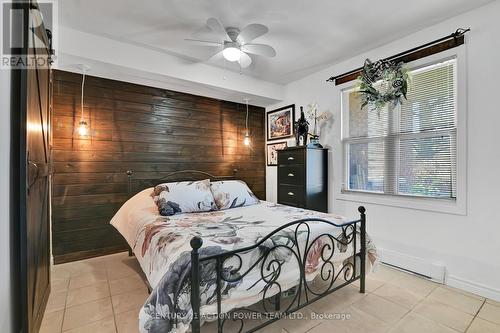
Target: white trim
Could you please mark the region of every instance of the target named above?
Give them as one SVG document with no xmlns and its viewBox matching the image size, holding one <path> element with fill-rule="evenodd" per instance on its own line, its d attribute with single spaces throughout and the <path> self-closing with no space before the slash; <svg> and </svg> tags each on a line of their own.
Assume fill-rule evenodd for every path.
<svg viewBox="0 0 500 333">
<path fill-rule="evenodd" d="M 375 194 L 363 192 L 362 193 L 346 192 L 339 192 L 335 194 L 337 200 L 361 203 L 369 203 L 383 206 L 387 206 L 433 212 L 450 214 L 455 215 L 466 215 L 466 211 L 458 207 L 457 201 L 438 198 L 426 198 L 412 197 L 396 196 L 381 194 Z"/>
<path fill-rule="evenodd" d="M 485 297 L 496 301 L 500 301 L 500 290 L 493 288 L 468 280 L 457 277 L 453 275 L 448 275 L 446 281 L 446 285 Z"/>
<path fill-rule="evenodd" d="M 341 159 L 342 181 L 334 183 L 335 199 L 356 202 L 367 203 L 443 213 L 459 215 L 467 215 L 467 100 L 466 61 L 466 52 L 465 45 L 436 54 L 410 63 L 411 67 L 419 67 L 448 58 L 456 57 L 457 61 L 457 131 L 456 139 L 457 141 L 457 159 L 456 163 L 457 173 L 457 196 L 456 200 L 448 200 L 429 198 L 422 198 L 384 195 L 378 194 L 344 192 L 342 190 L 345 181 L 346 162 L 344 148 L 343 144 L 340 145 L 341 149 Z M 346 101 L 343 97 L 343 92 L 352 88 L 352 82 L 340 85 L 339 89 L 341 96 L 341 117 L 345 117 L 345 105 Z M 345 136 L 344 120 L 341 120 L 341 129 L 342 141 Z"/>
</svg>

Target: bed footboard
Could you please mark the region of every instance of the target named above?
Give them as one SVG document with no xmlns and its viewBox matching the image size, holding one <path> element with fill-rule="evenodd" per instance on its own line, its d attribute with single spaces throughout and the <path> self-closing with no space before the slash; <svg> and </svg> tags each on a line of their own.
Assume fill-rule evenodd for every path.
<svg viewBox="0 0 500 333">
<path fill-rule="evenodd" d="M 191 304 L 193 312 L 192 327 L 192 333 L 199 333 L 200 331 L 200 288 L 199 256 L 198 250 L 202 247 L 202 239 L 198 237 L 191 238 L 190 244 L 192 248 L 191 255 Z M 219 274 L 216 275 L 219 276 Z"/>
<path fill-rule="evenodd" d="M 358 208 L 361 217 L 357 220 L 339 224 L 316 218 L 298 220 L 282 226 L 261 239 L 255 245 L 214 255 L 200 257 L 199 250 L 203 243 L 200 237 L 191 238 L 191 293 L 190 297 L 193 314 L 191 325 L 192 333 L 199 333 L 202 321 L 200 310 L 201 304 L 200 283 L 204 284 L 201 271 L 205 268 L 215 269 L 215 280 L 217 313 L 216 318 L 217 332 L 222 333 L 227 323 L 236 324 L 236 332 L 253 332 L 266 326 L 358 280 L 360 281 L 360 292 L 365 293 L 366 259 L 366 216 L 364 206 Z M 241 281 L 252 269 L 260 273 L 260 282 L 264 285 L 260 304 L 263 310 L 250 307 L 237 308 L 223 314 L 222 307 L 224 286 Z M 287 251 L 297 264 L 300 273 L 299 282 L 295 287 L 282 286 L 279 281 L 284 263 L 280 254 Z M 313 236 L 310 228 L 311 223 L 324 223 L 341 229 L 339 234 L 325 233 Z M 255 326 L 245 327 L 245 315 L 230 316 L 238 312 L 257 314 L 266 321 L 259 320 Z M 350 244 L 352 249 L 351 255 L 342 264 L 338 269 L 333 261 L 334 254 L 340 252 L 346 253 Z M 308 276 L 311 272 L 312 262 L 317 264 L 316 268 L 322 287 L 314 287 Z M 272 237 L 287 228 L 293 230 L 292 235 L 284 242 L 276 242 Z M 257 260 L 244 268 L 242 255 L 258 250 Z M 361 245 L 357 248 L 357 236 Z M 283 296 L 286 290 L 287 295 Z"/>
</svg>

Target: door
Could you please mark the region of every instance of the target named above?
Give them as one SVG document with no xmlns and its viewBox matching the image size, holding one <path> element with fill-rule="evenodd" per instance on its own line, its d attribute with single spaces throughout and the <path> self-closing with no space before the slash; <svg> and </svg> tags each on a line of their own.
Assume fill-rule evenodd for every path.
<svg viewBox="0 0 500 333">
<path fill-rule="evenodd" d="M 50 107 L 51 75 L 49 61 L 37 61 L 36 65 L 25 70 L 25 85 L 26 89 L 25 114 L 21 116 L 21 158 L 24 157 L 25 165 L 21 173 L 21 186 L 25 186 L 21 193 L 20 248 L 21 270 L 21 283 L 23 332 L 38 332 L 44 313 L 50 291 L 50 230 L 49 225 L 50 217 L 49 213 L 50 201 L 49 183 L 50 159 L 49 149 L 50 141 Z M 29 45 L 27 54 L 38 59 L 48 59 L 49 55 L 47 36 L 43 24 L 28 30 Z M 30 11 L 30 16 L 37 15 L 37 11 Z"/>
</svg>

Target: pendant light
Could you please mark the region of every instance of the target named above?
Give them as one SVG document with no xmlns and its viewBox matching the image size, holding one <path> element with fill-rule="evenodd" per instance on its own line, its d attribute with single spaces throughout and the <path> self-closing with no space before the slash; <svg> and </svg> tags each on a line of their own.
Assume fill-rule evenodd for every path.
<svg viewBox="0 0 500 333">
<path fill-rule="evenodd" d="M 248 105 L 249 99 L 247 98 L 245 99 L 244 99 L 246 103 L 246 113 L 245 130 L 245 134 L 243 142 L 245 146 L 250 146 L 251 142 L 249 133 L 248 124 L 249 110 Z"/>
<path fill-rule="evenodd" d="M 81 95 L 81 118 L 79 123 L 78 132 L 81 137 L 83 137 L 87 136 L 88 132 L 88 123 L 85 121 L 84 116 L 84 93 L 85 77 L 86 71 L 88 67 L 84 65 L 81 65 L 82 73 Z"/>
</svg>

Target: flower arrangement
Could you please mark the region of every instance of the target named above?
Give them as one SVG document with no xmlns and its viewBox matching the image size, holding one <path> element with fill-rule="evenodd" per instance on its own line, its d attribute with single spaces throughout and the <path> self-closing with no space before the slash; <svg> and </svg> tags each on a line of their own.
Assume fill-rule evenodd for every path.
<svg viewBox="0 0 500 333">
<path fill-rule="evenodd" d="M 307 116 L 307 118 L 311 120 L 311 122 L 314 122 L 313 133 L 309 134 L 311 143 L 316 145 L 321 146 L 319 143 L 319 138 L 318 127 L 321 127 L 322 124 L 330 119 L 331 115 L 330 113 L 326 112 L 324 112 L 318 115 L 318 104 L 316 103 L 313 103 L 309 104 L 306 112 Z"/>
<path fill-rule="evenodd" d="M 362 101 L 361 109 L 369 104 L 373 105 L 378 111 L 383 108 L 389 103 L 394 107 L 402 103 L 403 98 L 406 99 L 409 77 L 408 71 L 402 62 L 396 63 L 386 60 L 380 60 L 374 63 L 366 59 L 360 76 L 357 78 L 358 82 L 357 87 L 361 95 Z M 378 88 L 374 86 L 378 81 L 382 81 Z"/>
</svg>

